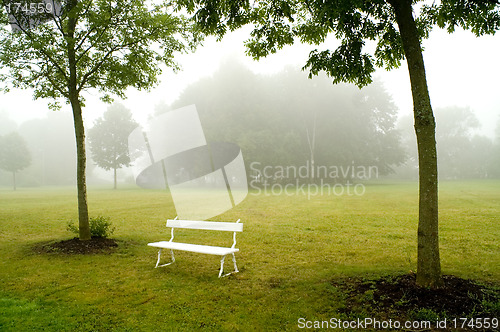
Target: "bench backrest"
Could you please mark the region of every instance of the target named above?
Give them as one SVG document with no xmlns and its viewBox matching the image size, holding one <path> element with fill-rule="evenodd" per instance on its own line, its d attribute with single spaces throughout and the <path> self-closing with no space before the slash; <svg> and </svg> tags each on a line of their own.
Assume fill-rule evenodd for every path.
<svg viewBox="0 0 500 332">
<path fill-rule="evenodd" d="M 191 229 L 214 230 L 218 231 L 243 232 L 243 224 L 238 222 L 224 222 L 202 221 L 178 220 L 167 220 L 166 227 L 179 228 Z"/>
</svg>

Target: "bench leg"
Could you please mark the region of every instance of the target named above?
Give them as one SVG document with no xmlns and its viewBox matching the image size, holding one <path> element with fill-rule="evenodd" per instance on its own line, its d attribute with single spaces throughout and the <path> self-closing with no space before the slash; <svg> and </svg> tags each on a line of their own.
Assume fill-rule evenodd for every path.
<svg viewBox="0 0 500 332">
<path fill-rule="evenodd" d="M 240 272 L 239 271 L 237 267 L 236 262 L 236 261 L 234 253 L 232 253 L 232 258 L 234 265 L 234 271 L 226 274 L 222 275 L 223 271 L 223 267 L 225 258 L 227 256 L 223 256 L 221 260 L 221 266 L 219 274 L 219 278 L 224 277 L 225 277 L 234 273 Z"/>
<path fill-rule="evenodd" d="M 160 249 L 158 253 L 158 259 L 155 268 L 160 267 L 167 266 L 175 262 L 175 259 L 173 250 L 170 250 L 171 252 L 172 261 L 169 263 L 161 265 L 159 265 L 160 262 L 162 249 Z"/>
<path fill-rule="evenodd" d="M 224 261 L 226 256 L 222 256 L 221 263 L 221 265 L 219 275 L 218 277 L 220 278 L 223 272 Z"/>
<path fill-rule="evenodd" d="M 160 262 L 161 257 L 161 253 L 162 249 L 159 249 L 157 262 L 155 268 L 157 268 Z"/>
<path fill-rule="evenodd" d="M 239 271 L 236 264 L 235 254 L 233 252 L 232 254 L 232 258 L 234 265 L 234 271 L 235 269 L 234 273 L 240 272 Z"/>
</svg>

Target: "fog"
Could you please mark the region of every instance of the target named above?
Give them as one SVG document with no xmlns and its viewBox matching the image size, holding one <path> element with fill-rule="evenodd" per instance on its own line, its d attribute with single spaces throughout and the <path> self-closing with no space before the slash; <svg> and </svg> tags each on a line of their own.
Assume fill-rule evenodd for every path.
<svg viewBox="0 0 500 332">
<path fill-rule="evenodd" d="M 183 70 L 176 74 L 166 69 L 158 86 L 150 92 L 127 91 L 127 100 L 116 100 L 130 110 L 135 121 L 144 124 L 148 119 L 168 110 L 196 104 L 208 141 L 226 141 L 238 144 L 242 150 L 249 178 L 257 174 L 257 165 L 286 166 L 318 165 L 332 167 L 377 166 L 377 177 L 387 176 L 414 180 L 417 175 L 415 135 L 412 126 L 412 104 L 408 74 L 405 61 L 399 69 L 389 72 L 378 69 L 373 85 L 360 89 L 348 84 L 332 85 L 330 79 L 322 76 L 309 80 L 306 72 L 300 71 L 312 46 L 295 45 L 257 62 L 245 56 L 243 42 L 248 36 L 248 28 L 228 35 L 219 43 L 209 38 L 196 53 L 178 56 L 178 60 Z M 495 66 L 497 56 L 500 52 L 500 36 L 474 37 L 470 32 L 458 31 L 451 35 L 437 29 L 424 44 L 424 56 L 431 98 L 437 121 L 437 137 L 440 179 L 499 177 L 500 156 L 500 102 L 496 77 L 500 77 L 500 66 Z M 0 136 L 15 131 L 23 137 L 31 153 L 32 165 L 19 173 L 19 185 L 26 186 L 75 184 L 76 157 L 71 110 L 66 104 L 59 112 L 49 112 L 46 100 L 33 101 L 31 91 L 14 90 L 0 96 Z M 87 132 L 110 106 L 99 101 L 97 93 L 87 93 L 84 115 Z M 96 166 L 88 152 L 88 184 L 105 184 L 112 182 L 112 174 Z M 126 167 L 118 172 L 119 182 L 134 183 L 132 173 Z M 10 185 L 11 176 L 0 169 L 0 185 Z M 311 146 L 313 136 L 316 144 Z"/>
</svg>

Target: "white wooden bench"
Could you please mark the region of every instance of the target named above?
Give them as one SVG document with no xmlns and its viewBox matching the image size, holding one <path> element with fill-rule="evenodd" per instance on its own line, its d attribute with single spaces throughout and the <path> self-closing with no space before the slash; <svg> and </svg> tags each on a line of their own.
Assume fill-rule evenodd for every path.
<svg viewBox="0 0 500 332">
<path fill-rule="evenodd" d="M 160 248 L 158 254 L 157 262 L 155 268 L 169 265 L 175 262 L 173 250 L 180 250 L 222 256 L 219 277 L 228 275 L 239 272 L 236 264 L 235 253 L 239 251 L 236 247 L 236 232 L 243 232 L 243 225 L 239 219 L 235 222 L 221 222 L 201 221 L 179 220 L 176 218 L 173 220 L 167 220 L 166 226 L 171 228 L 171 237 L 169 241 L 164 241 L 148 243 L 148 246 Z M 231 247 L 223 247 L 204 245 L 173 242 L 175 228 L 222 231 L 228 231 L 233 232 L 233 243 Z M 235 271 L 222 275 L 225 257 L 231 253 Z M 160 263 L 162 249 L 170 249 L 172 260 L 170 263 L 159 265 Z"/>
</svg>

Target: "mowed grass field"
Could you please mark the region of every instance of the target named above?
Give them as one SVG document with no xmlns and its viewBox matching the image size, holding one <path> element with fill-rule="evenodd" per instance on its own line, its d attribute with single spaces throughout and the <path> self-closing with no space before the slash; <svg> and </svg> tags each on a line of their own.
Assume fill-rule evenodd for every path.
<svg viewBox="0 0 500 332">
<path fill-rule="evenodd" d="M 218 280 L 219 256 L 177 252 L 175 265 L 154 269 L 157 251 L 146 243 L 170 239 L 170 232 L 165 226 L 166 218 L 175 218 L 175 210 L 169 193 L 135 188 L 113 190 L 89 187 L 88 197 L 91 216 L 108 215 L 116 229 L 112 237 L 119 241 L 119 247 L 109 254 L 73 255 L 57 253 L 37 253 L 33 248 L 43 243 L 73 238 L 66 228 L 68 222 L 77 220 L 76 190 L 72 188 L 19 189 L 16 193 L 7 188 L 0 188 L 0 331 L 190 331 L 202 328 L 215 331 L 269 331 L 297 329 L 299 317 L 311 320 L 347 319 L 339 312 L 345 304 L 345 294 L 330 283 L 334 279 L 349 276 L 376 276 L 407 273 L 416 269 L 416 238 L 418 214 L 418 184 L 394 182 L 368 184 L 363 196 L 307 195 L 269 195 L 250 193 L 243 203 L 212 220 L 233 221 L 241 218 L 245 230 L 237 236 L 239 274 Z M 500 284 L 500 181 L 440 182 L 440 242 L 443 273 Z M 196 243 L 232 245 L 232 234 L 223 232 L 202 232 L 178 230 L 176 240 Z M 226 268 L 231 268 L 233 263 L 227 258 Z"/>
</svg>

